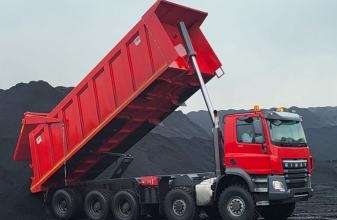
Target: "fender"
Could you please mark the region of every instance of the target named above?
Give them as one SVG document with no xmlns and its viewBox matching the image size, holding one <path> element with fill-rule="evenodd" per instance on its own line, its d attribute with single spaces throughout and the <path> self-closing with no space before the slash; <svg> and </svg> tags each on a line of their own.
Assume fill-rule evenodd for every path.
<svg viewBox="0 0 337 220">
<path fill-rule="evenodd" d="M 228 177 L 228 175 L 238 176 L 244 179 L 248 186 L 250 192 L 254 192 L 254 187 L 253 182 L 248 173 L 242 169 L 238 167 L 226 167 L 226 174 L 220 177 L 217 182 L 215 190 L 216 193 L 218 190 L 218 188 L 221 188 L 221 184 L 223 180 L 224 179 Z M 216 196 L 214 196 L 214 201 L 216 198 Z"/>
</svg>

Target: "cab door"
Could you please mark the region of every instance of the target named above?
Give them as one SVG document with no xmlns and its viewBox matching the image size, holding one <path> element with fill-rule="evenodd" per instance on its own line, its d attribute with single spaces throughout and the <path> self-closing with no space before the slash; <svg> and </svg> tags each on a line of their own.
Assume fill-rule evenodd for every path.
<svg viewBox="0 0 337 220">
<path fill-rule="evenodd" d="M 268 147 L 265 142 L 265 133 L 263 129 L 261 135 L 255 131 L 253 123 L 261 123 L 262 127 L 262 118 L 257 115 L 253 117 L 242 116 L 236 119 L 235 125 L 235 129 L 236 143 L 233 150 L 234 154 L 234 161 L 230 161 L 232 166 L 234 165 L 243 169 L 248 173 L 253 174 L 265 174 L 271 172 L 271 168 L 270 151 Z M 263 140 L 264 143 L 256 143 L 255 140 Z M 262 138 L 256 138 L 262 135 Z M 235 165 L 232 163 L 236 163 Z"/>
</svg>

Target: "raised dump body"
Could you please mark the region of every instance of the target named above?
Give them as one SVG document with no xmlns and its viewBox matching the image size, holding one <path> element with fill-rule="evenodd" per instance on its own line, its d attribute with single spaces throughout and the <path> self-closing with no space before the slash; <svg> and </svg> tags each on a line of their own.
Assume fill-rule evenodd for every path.
<svg viewBox="0 0 337 220">
<path fill-rule="evenodd" d="M 31 167 L 34 174 L 32 178 L 31 192 L 45 191 L 50 188 L 64 185 L 65 179 L 64 165 L 66 162 L 66 182 L 93 180 L 117 159 L 101 152 L 124 153 L 162 121 L 182 103 L 194 94 L 200 87 L 197 76 L 185 49 L 177 27 L 178 22 L 183 21 L 187 28 L 194 48 L 198 55 L 197 60 L 205 82 L 209 81 L 221 64 L 201 31 L 200 27 L 207 15 L 206 13 L 165 1 L 158 1 L 146 12 L 142 18 L 132 29 L 74 89 L 50 114 L 26 113 L 14 157 L 18 161 L 32 161 Z"/>
</svg>

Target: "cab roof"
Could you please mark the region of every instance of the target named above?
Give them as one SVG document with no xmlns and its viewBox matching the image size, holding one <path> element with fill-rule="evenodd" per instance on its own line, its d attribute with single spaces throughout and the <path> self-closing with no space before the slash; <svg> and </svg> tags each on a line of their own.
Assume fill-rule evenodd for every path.
<svg viewBox="0 0 337 220">
<path fill-rule="evenodd" d="M 267 111 L 253 112 L 243 112 L 231 114 L 224 115 L 224 120 L 226 116 L 232 117 L 236 117 L 249 116 L 253 115 L 254 116 L 258 115 L 264 118 L 268 119 L 283 120 L 302 121 L 303 121 L 301 116 L 296 113 L 288 112 L 281 112 L 266 110 Z"/>
</svg>

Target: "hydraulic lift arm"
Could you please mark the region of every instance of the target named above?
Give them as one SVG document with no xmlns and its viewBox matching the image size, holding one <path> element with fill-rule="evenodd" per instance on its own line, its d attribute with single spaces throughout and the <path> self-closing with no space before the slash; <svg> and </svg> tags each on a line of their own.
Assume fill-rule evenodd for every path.
<svg viewBox="0 0 337 220">
<path fill-rule="evenodd" d="M 201 73 L 196 59 L 197 53 L 195 52 L 185 25 L 183 21 L 178 23 L 178 28 L 184 44 L 187 52 L 190 56 L 199 80 L 200 85 L 203 96 L 210 116 L 212 121 L 213 127 L 213 134 L 214 148 L 215 164 L 215 168 L 216 176 L 220 176 L 221 174 L 221 165 L 220 152 L 222 152 L 219 139 L 223 140 L 222 133 L 223 132 L 218 132 L 219 130 L 219 119 L 218 112 L 214 110 L 211 100 L 204 81 Z M 219 136 L 220 133 L 220 138 Z"/>
</svg>

